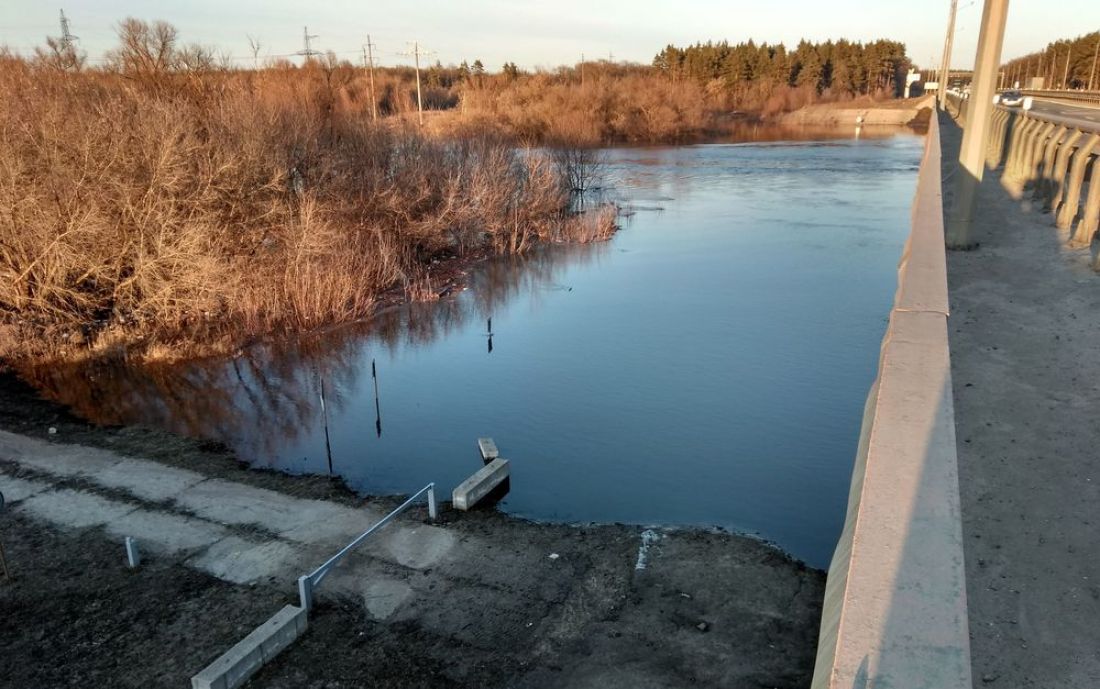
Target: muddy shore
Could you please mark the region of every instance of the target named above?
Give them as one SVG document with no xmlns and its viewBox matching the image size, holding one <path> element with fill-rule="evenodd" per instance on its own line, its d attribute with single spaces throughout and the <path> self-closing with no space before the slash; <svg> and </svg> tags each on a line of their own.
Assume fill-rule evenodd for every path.
<svg viewBox="0 0 1100 689">
<path fill-rule="evenodd" d="M 369 616 L 362 600 L 325 600 L 315 609 L 308 634 L 250 682 L 253 687 L 643 687 L 718 686 L 805 687 L 810 684 L 825 576 L 767 545 L 743 536 L 709 531 L 667 531 L 651 553 L 646 569 L 636 570 L 641 528 L 614 525 L 546 525 L 510 518 L 491 510 L 460 514 L 444 510 L 441 526 L 457 538 L 489 543 L 484 562 L 465 565 L 490 569 L 492 586 L 468 584 L 453 576 L 420 618 L 379 620 Z M 0 533 L 14 577 L 0 588 L 0 688 L 74 686 L 177 687 L 280 607 L 297 600 L 292 579 L 245 586 L 231 584 L 185 565 L 182 558 L 149 556 L 139 570 L 127 570 L 121 545 L 99 528 L 59 529 L 28 518 L 17 502 L 0 518 Z M 328 477 L 293 477 L 249 468 L 220 447 L 146 428 L 94 428 L 42 399 L 11 374 L 0 375 L 0 428 L 33 437 L 100 448 L 294 496 L 360 506 L 365 501 Z M 391 499 L 370 499 L 370 504 L 393 504 Z"/>
</svg>

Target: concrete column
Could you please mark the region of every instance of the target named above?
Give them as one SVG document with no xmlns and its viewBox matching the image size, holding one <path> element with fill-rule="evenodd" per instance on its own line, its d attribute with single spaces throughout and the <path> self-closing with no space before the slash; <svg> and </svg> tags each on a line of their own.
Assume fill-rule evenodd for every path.
<svg viewBox="0 0 1100 689">
<path fill-rule="evenodd" d="M 989 131 L 990 117 L 993 107 L 992 100 L 996 86 L 1008 9 L 1008 0 L 985 0 L 970 97 L 967 106 L 966 121 L 959 157 L 960 168 L 956 176 L 956 193 L 948 228 L 946 244 L 949 248 L 960 249 L 973 248 L 970 233 L 977 189 L 984 173 L 984 150 Z"/>
<path fill-rule="evenodd" d="M 1076 146 L 1083 136 L 1083 132 L 1079 130 L 1073 130 L 1067 140 L 1059 147 L 1054 164 L 1044 208 L 1047 210 L 1056 211 L 1058 206 L 1065 194 L 1066 178 L 1070 159 Z"/>
<path fill-rule="evenodd" d="M 1068 229 L 1077 216 L 1081 192 L 1084 181 L 1086 168 L 1092 153 L 1100 143 L 1100 134 L 1092 134 L 1077 150 L 1072 157 L 1069 180 L 1066 186 L 1065 197 L 1057 213 L 1056 226 L 1062 229 Z M 1080 245 L 1075 235 L 1071 240 L 1070 245 Z"/>
</svg>

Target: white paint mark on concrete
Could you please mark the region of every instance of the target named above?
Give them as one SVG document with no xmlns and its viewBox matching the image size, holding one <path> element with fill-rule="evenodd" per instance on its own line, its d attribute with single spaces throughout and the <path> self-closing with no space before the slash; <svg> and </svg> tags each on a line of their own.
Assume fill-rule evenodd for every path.
<svg viewBox="0 0 1100 689">
<path fill-rule="evenodd" d="M 646 569 L 648 558 L 648 553 L 651 545 L 660 539 L 661 535 L 657 532 L 650 529 L 646 529 L 640 534 L 641 542 L 639 547 L 635 570 L 638 571 Z"/>
</svg>

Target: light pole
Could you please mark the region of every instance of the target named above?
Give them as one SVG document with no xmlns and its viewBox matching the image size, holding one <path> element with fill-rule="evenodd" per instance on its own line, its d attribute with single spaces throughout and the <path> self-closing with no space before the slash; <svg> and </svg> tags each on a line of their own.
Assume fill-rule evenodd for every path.
<svg viewBox="0 0 1100 689">
<path fill-rule="evenodd" d="M 990 119 L 993 108 L 992 100 L 995 89 L 1008 9 L 1008 0 L 985 0 L 966 120 L 960 149 L 955 198 L 948 221 L 946 244 L 951 249 L 973 249 L 970 235 L 977 188 L 983 177 L 986 142 L 989 132 Z"/>
</svg>

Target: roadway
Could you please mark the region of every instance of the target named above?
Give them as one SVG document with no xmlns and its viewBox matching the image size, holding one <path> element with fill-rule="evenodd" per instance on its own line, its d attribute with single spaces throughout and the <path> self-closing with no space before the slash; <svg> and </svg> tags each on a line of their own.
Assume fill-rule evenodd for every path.
<svg viewBox="0 0 1100 689">
<path fill-rule="evenodd" d="M 1037 115 L 1052 115 L 1070 119 L 1076 124 L 1083 127 L 1100 128 L 1100 107 L 1078 104 L 1073 104 L 1059 101 L 1041 100 L 1037 98 L 1033 102 L 1031 112 Z"/>
</svg>

